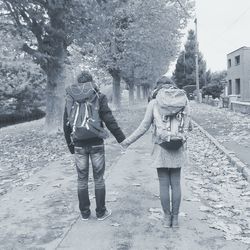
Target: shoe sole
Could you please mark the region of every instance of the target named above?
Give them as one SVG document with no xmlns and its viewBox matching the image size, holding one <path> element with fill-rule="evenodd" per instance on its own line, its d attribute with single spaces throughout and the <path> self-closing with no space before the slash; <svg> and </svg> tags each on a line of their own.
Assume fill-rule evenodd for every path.
<svg viewBox="0 0 250 250">
<path fill-rule="evenodd" d="M 81 218 L 82 221 L 88 221 L 90 219 L 88 218 Z"/>
<path fill-rule="evenodd" d="M 103 217 L 99 218 L 97 218 L 98 221 L 102 221 L 106 219 L 111 216 L 112 212 L 113 211 L 109 211 L 109 213 Z"/>
<path fill-rule="evenodd" d="M 85 218 L 81 216 L 81 220 L 84 221 L 88 221 L 89 220 L 91 215 L 89 215 L 89 216 Z"/>
<path fill-rule="evenodd" d="M 171 228 L 171 225 L 165 225 L 162 227 L 167 228 Z"/>
<path fill-rule="evenodd" d="M 180 226 L 173 226 L 172 224 L 172 228 L 178 229 Z"/>
<path fill-rule="evenodd" d="M 166 228 L 171 228 L 172 224 L 171 219 L 171 215 L 168 215 L 164 216 L 163 220 L 164 218 L 164 221 L 163 224 L 164 222 L 163 227 Z"/>
</svg>

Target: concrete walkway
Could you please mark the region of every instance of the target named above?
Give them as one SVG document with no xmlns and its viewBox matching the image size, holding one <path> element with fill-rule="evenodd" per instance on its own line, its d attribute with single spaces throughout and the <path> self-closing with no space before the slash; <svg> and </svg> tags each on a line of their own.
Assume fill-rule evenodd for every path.
<svg viewBox="0 0 250 250">
<path fill-rule="evenodd" d="M 139 140 L 127 150 L 125 154 L 108 171 L 106 180 L 107 192 L 107 207 L 113 211 L 112 217 L 104 221 L 97 221 L 94 214 L 94 202 L 92 199 L 92 209 L 93 215 L 89 221 L 83 221 L 79 218 L 64 237 L 56 249 L 89 250 L 125 250 L 129 249 L 140 250 L 167 249 L 190 250 L 197 249 L 201 250 L 206 249 L 240 249 L 245 250 L 248 246 L 236 241 L 226 241 L 221 231 L 210 228 L 208 224 L 203 219 L 205 214 L 199 209 L 203 204 L 199 199 L 195 199 L 191 188 L 193 184 L 189 178 L 183 178 L 182 191 L 183 189 L 183 199 L 181 207 L 180 220 L 180 229 L 164 228 L 161 213 L 160 201 L 158 195 L 158 182 L 156 170 L 150 167 L 152 162 L 151 155 L 151 136 L 149 132 L 148 134 Z M 190 166 L 185 169 L 183 173 L 183 177 L 192 170 L 192 161 Z"/>
</svg>

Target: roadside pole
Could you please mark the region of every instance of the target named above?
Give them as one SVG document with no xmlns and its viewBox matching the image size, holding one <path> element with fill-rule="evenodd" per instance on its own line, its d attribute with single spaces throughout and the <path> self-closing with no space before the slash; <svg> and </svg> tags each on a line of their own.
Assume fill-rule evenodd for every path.
<svg viewBox="0 0 250 250">
<path fill-rule="evenodd" d="M 197 28 L 197 18 L 195 18 L 195 45 L 195 55 L 196 71 L 196 88 L 197 96 L 197 100 L 200 104 L 201 100 L 200 94 L 199 81 L 199 72 L 198 55 L 198 42 L 197 33 L 198 35 Z"/>
</svg>

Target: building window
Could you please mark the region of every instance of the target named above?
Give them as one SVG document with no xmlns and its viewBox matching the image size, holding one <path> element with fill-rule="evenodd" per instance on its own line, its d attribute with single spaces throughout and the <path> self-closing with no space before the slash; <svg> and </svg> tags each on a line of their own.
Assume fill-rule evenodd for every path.
<svg viewBox="0 0 250 250">
<path fill-rule="evenodd" d="M 228 83 L 229 83 L 228 86 L 228 95 L 232 95 L 232 80 L 229 80 Z"/>
<path fill-rule="evenodd" d="M 235 79 L 235 93 L 236 95 L 240 95 L 241 91 L 240 86 L 240 79 Z"/>
<path fill-rule="evenodd" d="M 235 65 L 239 65 L 240 63 L 240 56 L 236 56 L 235 59 Z"/>
<path fill-rule="evenodd" d="M 231 66 L 231 59 L 228 59 L 228 68 L 232 67 Z"/>
</svg>

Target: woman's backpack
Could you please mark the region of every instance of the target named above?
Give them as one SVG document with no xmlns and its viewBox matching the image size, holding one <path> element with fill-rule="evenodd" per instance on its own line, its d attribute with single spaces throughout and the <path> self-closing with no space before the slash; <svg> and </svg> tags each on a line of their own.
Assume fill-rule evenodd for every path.
<svg viewBox="0 0 250 250">
<path fill-rule="evenodd" d="M 167 85 L 166 87 L 164 86 L 159 90 L 156 96 L 156 101 L 153 112 L 154 116 L 154 130 L 155 142 L 161 146 L 166 149 L 173 150 L 177 150 L 183 145 L 184 141 L 184 110 L 187 104 L 187 99 L 186 95 L 184 91 L 175 87 L 171 85 Z"/>
</svg>

